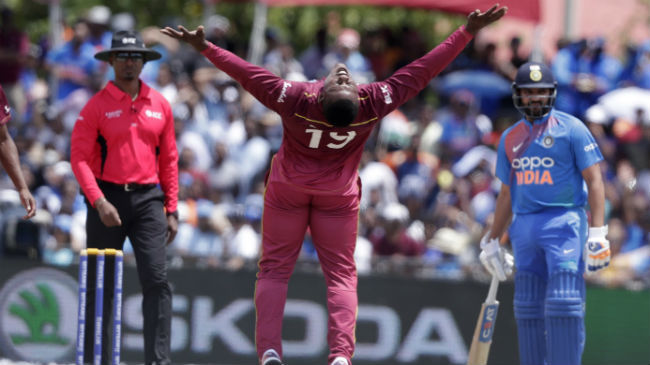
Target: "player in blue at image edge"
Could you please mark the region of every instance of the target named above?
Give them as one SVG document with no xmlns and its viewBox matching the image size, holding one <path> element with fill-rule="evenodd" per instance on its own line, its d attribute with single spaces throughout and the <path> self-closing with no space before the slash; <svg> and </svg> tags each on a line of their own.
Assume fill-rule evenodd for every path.
<svg viewBox="0 0 650 365">
<path fill-rule="evenodd" d="M 610 259 L 609 242 L 606 238 L 608 229 L 604 221 L 604 186 L 599 163 L 603 158 L 597 143 L 583 122 L 569 114 L 554 109 L 557 84 L 553 75 L 545 64 L 529 62 L 519 67 L 513 86 L 513 99 L 515 107 L 525 116 L 502 134 L 498 149 L 496 175 L 502 184 L 497 200 L 492 228 L 481 241 L 481 262 L 491 274 L 502 280 L 512 271 L 513 257 L 500 246 L 500 239 L 507 229 L 512 246 L 516 271 L 515 276 L 514 309 L 518 332 L 519 357 L 521 365 L 580 365 L 585 342 L 585 283 L 583 272 L 590 274 L 607 266 Z M 588 226 L 587 205 L 590 213 L 590 221 Z"/>
</svg>

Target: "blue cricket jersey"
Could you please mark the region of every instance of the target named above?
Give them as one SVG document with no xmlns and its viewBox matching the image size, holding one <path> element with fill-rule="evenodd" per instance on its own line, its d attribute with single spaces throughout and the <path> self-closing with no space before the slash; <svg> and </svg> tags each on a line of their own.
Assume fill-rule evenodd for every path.
<svg viewBox="0 0 650 365">
<path fill-rule="evenodd" d="M 566 113 L 553 109 L 546 117 L 536 120 L 532 123 L 525 119 L 521 119 L 502 134 L 498 149 L 496 175 L 502 182 L 510 187 L 513 213 L 518 214 L 534 213 L 550 207 L 584 207 L 587 203 L 587 187 L 581 175 L 582 170 L 604 159 L 595 140 L 585 125 L 578 119 Z"/>
</svg>

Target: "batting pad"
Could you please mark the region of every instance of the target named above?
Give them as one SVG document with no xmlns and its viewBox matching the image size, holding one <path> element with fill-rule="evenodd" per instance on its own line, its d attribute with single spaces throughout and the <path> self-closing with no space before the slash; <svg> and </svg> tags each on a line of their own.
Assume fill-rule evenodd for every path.
<svg viewBox="0 0 650 365">
<path fill-rule="evenodd" d="M 521 365 L 545 365 L 544 360 L 546 356 L 546 346 L 544 316 L 544 302 L 546 291 L 546 282 L 538 275 L 533 273 L 522 271 L 517 271 L 515 275 L 514 311 L 517 324 L 520 361 Z"/>
<path fill-rule="evenodd" d="M 547 348 L 549 365 L 581 365 L 581 358 L 585 343 L 584 310 L 585 286 L 583 277 L 576 271 L 561 269 L 551 273 L 548 284 L 546 304 Z"/>
</svg>

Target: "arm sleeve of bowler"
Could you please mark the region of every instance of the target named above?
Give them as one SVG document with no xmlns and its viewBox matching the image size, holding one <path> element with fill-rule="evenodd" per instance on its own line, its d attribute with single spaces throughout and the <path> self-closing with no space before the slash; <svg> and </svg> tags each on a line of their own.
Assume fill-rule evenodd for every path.
<svg viewBox="0 0 650 365">
<path fill-rule="evenodd" d="M 472 38 L 472 35 L 466 31 L 464 26 L 462 26 L 453 33 L 443 42 L 423 56 L 398 70 L 391 76 L 387 79 L 381 82 L 377 82 L 364 86 L 372 89 L 368 92 L 375 95 L 385 102 L 376 105 L 378 115 L 385 115 L 395 109 L 414 96 L 427 86 L 432 79 L 436 76 L 456 58 Z"/>
<path fill-rule="evenodd" d="M 244 60 L 230 52 L 210 43 L 208 48 L 201 53 L 207 58 L 218 68 L 223 71 L 239 83 L 258 100 L 268 108 L 281 114 L 283 110 L 287 110 L 289 106 L 287 102 L 279 102 L 284 89 L 285 94 L 288 91 L 294 94 L 296 93 L 295 86 L 300 82 L 290 82 L 286 81 L 262 67 L 255 65 Z"/>
<path fill-rule="evenodd" d="M 167 212 L 174 212 L 177 210 L 178 194 L 178 153 L 175 136 L 173 115 L 169 103 L 164 100 L 163 105 L 166 120 L 164 130 L 160 137 L 159 149 L 160 153 L 158 157 L 159 171 L 159 176 L 161 187 L 165 195 L 165 208 Z"/>
<path fill-rule="evenodd" d="M 90 166 L 90 162 L 98 158 L 99 150 L 97 139 L 99 134 L 98 129 L 98 113 L 92 98 L 82 110 L 75 123 L 71 136 L 70 149 L 70 161 L 73 172 L 84 194 L 94 208 L 94 202 L 103 195 L 97 184 L 95 176 Z"/>
</svg>

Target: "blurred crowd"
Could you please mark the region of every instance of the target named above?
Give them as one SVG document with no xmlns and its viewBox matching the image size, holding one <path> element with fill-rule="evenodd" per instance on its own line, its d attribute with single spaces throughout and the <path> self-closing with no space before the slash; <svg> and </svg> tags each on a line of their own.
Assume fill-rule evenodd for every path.
<svg viewBox="0 0 650 365">
<path fill-rule="evenodd" d="M 0 171 L 0 256 L 23 254 L 56 265 L 72 265 L 80 250 L 93 244 L 85 241 L 86 204 L 69 165 L 69 137 L 77 115 L 88 99 L 112 78 L 110 67 L 92 57 L 97 51 L 110 47 L 111 32 L 124 29 L 139 29 L 146 43 L 164 55 L 161 60 L 146 63 L 141 78 L 170 101 L 175 118 L 179 158 L 179 233 L 169 248 L 171 265 L 228 268 L 254 267 L 259 253 L 265 172 L 283 137 L 279 116 L 265 108 L 223 73 L 192 50 L 161 34 L 156 27 L 140 28 L 131 13 L 112 14 L 106 6 L 94 6 L 83 17 L 66 27 L 64 43 L 52 48 L 45 42 L 31 43 L 26 33 L 14 27 L 10 10 L 3 8 L 0 29 L 0 82 L 7 93 L 14 112 L 9 126 L 19 150 L 23 170 L 40 209 L 32 221 L 22 221 L 23 211 L 10 179 Z M 510 59 L 496 60 L 497 44 L 474 42 L 421 94 L 382 120 L 367 144 L 360 169 L 363 191 L 356 259 L 360 274 L 395 273 L 432 277 L 486 276 L 477 260 L 479 239 L 489 229 L 500 182 L 493 176 L 500 133 L 520 118 L 512 104 L 509 85 L 516 69 L 529 58 L 521 50 L 519 37 L 509 40 Z M 650 41 L 629 46 L 625 59 L 613 58 L 604 51 L 605 40 L 599 38 L 574 41 L 559 40 L 557 54 L 548 60 L 558 81 L 557 108 L 582 118 L 597 139 L 607 162 L 601 165 L 606 179 L 607 217 L 613 253 L 611 267 L 588 279 L 611 286 L 648 287 L 650 278 Z M 263 66 L 289 80 L 309 80 L 322 77 L 335 62 L 345 62 L 359 83 L 383 79 L 429 50 L 418 31 L 406 25 L 399 32 L 384 26 L 363 32 L 343 27 L 335 12 L 314 35 L 314 44 L 300 52 L 275 28 L 266 29 Z M 205 21 L 207 39 L 244 57 L 244 46 L 233 41 L 230 20 L 216 14 Z M 307 233 L 299 265 L 312 268 L 318 259 Z"/>
</svg>

